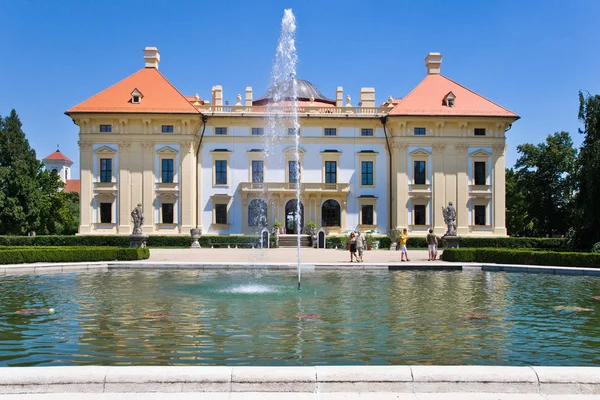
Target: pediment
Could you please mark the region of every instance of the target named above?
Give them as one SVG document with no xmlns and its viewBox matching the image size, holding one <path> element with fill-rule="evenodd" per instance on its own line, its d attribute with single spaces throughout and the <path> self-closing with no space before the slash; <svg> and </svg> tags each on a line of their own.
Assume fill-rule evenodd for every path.
<svg viewBox="0 0 600 400">
<path fill-rule="evenodd" d="M 430 156 L 431 154 L 431 153 L 423 149 L 418 149 L 414 151 L 409 154 L 414 157 L 415 156 Z"/>
<path fill-rule="evenodd" d="M 178 153 L 178 151 L 169 146 L 165 146 L 155 151 L 159 154 L 173 154 L 173 155 Z"/>
<path fill-rule="evenodd" d="M 291 154 L 295 153 L 295 146 L 291 146 L 287 148 L 284 151 L 285 154 Z M 305 154 L 306 152 L 303 148 L 299 147 L 298 146 L 298 150 L 299 154 Z"/>
<path fill-rule="evenodd" d="M 143 97 L 143 95 L 136 87 L 131 93 L 132 96 L 138 96 Z"/>
<path fill-rule="evenodd" d="M 157 194 L 157 199 L 159 199 L 161 201 L 172 199 L 174 199 L 176 200 L 178 196 L 177 195 L 176 193 L 162 193 L 158 195 Z"/>
<path fill-rule="evenodd" d="M 471 157 L 488 157 L 492 154 L 482 149 L 480 149 L 470 154 Z"/>
<path fill-rule="evenodd" d="M 116 154 L 117 152 L 117 151 L 107 146 L 103 146 L 95 150 L 95 153 L 98 154 Z"/>
</svg>

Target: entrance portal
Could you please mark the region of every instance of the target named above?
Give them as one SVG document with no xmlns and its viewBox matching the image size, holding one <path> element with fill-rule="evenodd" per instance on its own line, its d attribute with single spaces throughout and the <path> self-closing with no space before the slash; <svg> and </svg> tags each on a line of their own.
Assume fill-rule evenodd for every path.
<svg viewBox="0 0 600 400">
<path fill-rule="evenodd" d="M 304 213 L 304 207 L 301 201 L 300 204 L 300 215 L 297 215 L 297 199 L 292 199 L 286 203 L 285 208 L 286 234 L 296 234 L 300 230 L 301 233 L 304 225 L 303 215 Z"/>
</svg>

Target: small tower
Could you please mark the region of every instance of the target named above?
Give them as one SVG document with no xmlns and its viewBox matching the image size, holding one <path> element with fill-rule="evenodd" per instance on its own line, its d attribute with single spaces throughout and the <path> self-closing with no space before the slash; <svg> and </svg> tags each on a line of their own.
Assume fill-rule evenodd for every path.
<svg viewBox="0 0 600 400">
<path fill-rule="evenodd" d="M 67 180 L 71 180 L 71 173 L 70 168 L 74 162 L 67 157 L 57 148 L 57 150 L 45 158 L 43 160 L 47 171 L 56 171 L 59 175 L 62 182 L 66 184 Z"/>
</svg>

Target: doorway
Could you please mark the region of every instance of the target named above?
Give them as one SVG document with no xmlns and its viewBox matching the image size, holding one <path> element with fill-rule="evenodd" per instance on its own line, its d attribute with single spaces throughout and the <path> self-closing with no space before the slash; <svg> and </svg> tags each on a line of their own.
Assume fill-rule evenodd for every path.
<svg viewBox="0 0 600 400">
<path fill-rule="evenodd" d="M 301 233 L 304 225 L 303 215 L 304 213 L 304 207 L 301 201 L 300 204 L 300 215 L 297 215 L 297 199 L 292 199 L 286 203 L 285 208 L 286 234 L 297 234 L 299 230 Z"/>
</svg>

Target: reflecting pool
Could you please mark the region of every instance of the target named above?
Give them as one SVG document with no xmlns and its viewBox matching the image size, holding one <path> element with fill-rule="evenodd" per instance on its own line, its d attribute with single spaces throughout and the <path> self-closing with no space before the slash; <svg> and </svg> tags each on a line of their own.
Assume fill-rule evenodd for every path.
<svg viewBox="0 0 600 400">
<path fill-rule="evenodd" d="M 600 300 L 600 279 L 586 276 L 562 276 L 474 271 L 320 271 L 303 273 L 302 291 L 297 290 L 295 270 L 250 270 L 233 271 L 199 270 L 123 270 L 37 275 L 9 275 L 0 277 L 0 366 L 71 365 L 377 365 L 407 364 L 432 365 L 598 365 L 600 361 Z"/>
</svg>

